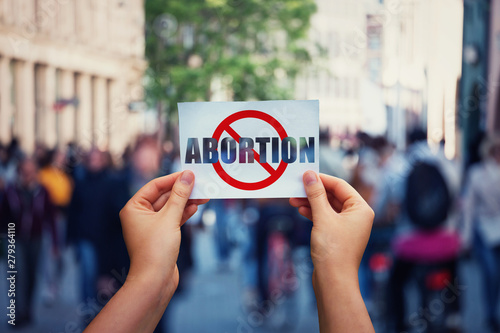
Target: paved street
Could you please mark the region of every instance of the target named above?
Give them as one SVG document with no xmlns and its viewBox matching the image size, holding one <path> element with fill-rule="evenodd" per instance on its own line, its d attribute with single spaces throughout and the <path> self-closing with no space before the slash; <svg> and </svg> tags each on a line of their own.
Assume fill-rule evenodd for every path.
<svg viewBox="0 0 500 333">
<path fill-rule="evenodd" d="M 230 272 L 217 273 L 217 265 L 212 238 L 206 233 L 198 233 L 196 241 L 196 245 L 194 249 L 197 267 L 191 280 L 189 292 L 174 302 L 174 306 L 169 314 L 171 321 L 172 332 L 207 332 L 236 333 L 256 333 L 273 332 L 273 330 L 262 323 L 263 316 L 253 313 L 247 314 L 242 311 L 241 296 L 242 291 L 240 273 L 238 266 L 239 256 L 236 252 L 232 259 Z M 313 301 L 309 278 L 302 275 L 300 281 L 295 301 L 298 307 L 298 313 L 297 332 L 318 332 L 317 313 Z"/>
<path fill-rule="evenodd" d="M 242 290 L 241 283 L 241 272 L 238 266 L 239 258 L 238 250 L 234 253 L 229 270 L 222 271 L 218 270 L 212 237 L 209 230 L 196 233 L 194 242 L 195 268 L 190 277 L 188 287 L 184 293 L 173 300 L 167 314 L 166 327 L 169 333 L 194 333 L 205 332 L 228 333 L 253 333 L 276 332 L 262 321 L 256 313 L 250 314 L 242 312 L 241 299 Z M 59 302 L 51 306 L 43 305 L 40 290 L 37 295 L 36 326 L 17 330 L 15 332 L 48 332 L 52 333 L 73 332 L 80 332 L 76 327 L 78 309 L 77 290 L 74 282 L 78 280 L 77 275 L 77 268 L 69 252 L 66 259 L 68 264 L 62 282 L 62 294 Z M 462 279 L 460 285 L 466 285 L 466 292 L 460 297 L 465 307 L 464 316 L 465 332 L 486 332 L 482 325 L 482 304 L 479 298 L 480 283 L 475 262 L 465 262 L 461 267 Z M 318 332 L 317 316 L 312 298 L 309 279 L 302 276 L 296 296 L 297 314 L 296 332 Z M 2 278 L 0 285 L 2 291 L 1 308 L 5 310 L 6 302 L 6 280 Z M 1 269 L 5 272 L 5 262 L 2 262 Z M 5 327 L 5 320 L 2 321 L 2 332 Z M 419 310 L 412 306 L 412 311 Z"/>
</svg>

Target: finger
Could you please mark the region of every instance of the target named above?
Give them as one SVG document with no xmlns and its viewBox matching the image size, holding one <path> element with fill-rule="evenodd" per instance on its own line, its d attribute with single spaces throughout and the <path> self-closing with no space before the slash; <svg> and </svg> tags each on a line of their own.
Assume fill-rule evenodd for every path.
<svg viewBox="0 0 500 333">
<path fill-rule="evenodd" d="M 312 211 L 310 207 L 302 206 L 298 209 L 299 214 L 300 214 L 306 218 L 312 221 Z"/>
<path fill-rule="evenodd" d="M 290 198 L 289 201 L 290 205 L 297 208 L 303 206 L 310 206 L 309 202 L 307 198 Z"/>
<path fill-rule="evenodd" d="M 166 203 L 170 197 L 172 191 L 168 191 L 168 192 L 161 195 L 156 202 L 152 205 L 155 212 L 157 212 L 161 210 Z M 210 200 L 208 199 L 191 199 L 188 201 L 188 205 L 191 204 L 201 205 L 205 204 Z"/>
<path fill-rule="evenodd" d="M 191 203 L 198 205 L 203 205 L 209 202 L 211 200 L 209 199 L 190 199 L 188 202 L 188 204 L 192 204 Z"/>
<path fill-rule="evenodd" d="M 179 173 L 174 173 L 163 177 L 157 178 L 151 181 L 144 186 L 134 195 L 132 199 L 138 202 L 152 207 L 155 202 L 159 199 L 161 195 L 171 190 L 172 187 L 179 175 Z"/>
<path fill-rule="evenodd" d="M 344 180 L 339 178 L 323 174 L 320 174 L 320 178 L 323 183 L 326 190 L 334 196 L 338 201 L 341 205 L 341 209 L 343 210 L 354 204 L 361 202 L 365 202 L 364 200 L 354 188 Z"/>
<path fill-rule="evenodd" d="M 298 208 L 302 206 L 310 207 L 309 199 L 305 198 L 290 198 L 289 202 L 291 206 Z M 330 204 L 333 209 L 338 213 L 342 210 L 342 203 L 330 193 L 327 192 L 327 197 Z"/>
<path fill-rule="evenodd" d="M 198 209 L 198 205 L 194 204 L 187 204 L 187 205 L 183 213 L 181 221 L 181 226 L 190 218 L 196 213 Z"/>
<path fill-rule="evenodd" d="M 168 200 L 170 196 L 171 192 L 172 191 L 168 191 L 160 196 L 152 205 L 153 208 L 155 212 L 157 212 L 161 210 Z"/>
<path fill-rule="evenodd" d="M 330 204 L 337 213 L 341 212 L 343 207 L 343 204 L 332 194 L 328 192 L 327 191 L 328 202 L 329 200 Z"/>
<path fill-rule="evenodd" d="M 330 209 L 330 203 L 329 203 L 325 189 L 321 180 L 315 172 L 311 171 L 306 171 L 303 176 L 303 181 L 308 200 L 313 213 L 314 214 L 325 212 Z"/>
<path fill-rule="evenodd" d="M 183 215 L 184 210 L 188 201 L 194 185 L 194 179 L 195 177 L 193 171 L 186 170 L 178 177 L 172 188 L 171 192 L 170 197 L 167 202 L 164 206 L 160 211 L 165 213 L 169 215 L 169 219 L 171 219 L 180 223 Z"/>
</svg>

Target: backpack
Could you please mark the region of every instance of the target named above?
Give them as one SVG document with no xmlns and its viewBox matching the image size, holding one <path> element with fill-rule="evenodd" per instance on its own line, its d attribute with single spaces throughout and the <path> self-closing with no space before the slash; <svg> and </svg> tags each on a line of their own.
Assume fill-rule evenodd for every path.
<svg viewBox="0 0 500 333">
<path fill-rule="evenodd" d="M 443 176 L 437 166 L 428 162 L 419 162 L 414 165 L 407 178 L 405 198 L 405 205 L 406 211 L 412 223 L 418 227 L 426 230 L 433 229 L 441 225 L 447 218 L 452 201 L 450 192 Z"/>
</svg>

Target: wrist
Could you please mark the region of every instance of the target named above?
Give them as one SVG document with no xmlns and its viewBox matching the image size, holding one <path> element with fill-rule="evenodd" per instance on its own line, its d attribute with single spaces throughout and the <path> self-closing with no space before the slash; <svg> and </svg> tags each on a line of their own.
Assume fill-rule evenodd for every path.
<svg viewBox="0 0 500 333">
<path fill-rule="evenodd" d="M 127 276 L 124 286 L 132 286 L 141 290 L 145 290 L 147 294 L 153 297 L 157 297 L 159 307 L 160 306 L 167 305 L 175 292 L 178 283 L 178 279 L 171 278 L 167 278 L 163 275 L 152 271 L 134 271 L 132 268 Z"/>
<path fill-rule="evenodd" d="M 329 268 L 322 267 L 314 269 L 313 278 L 313 286 L 315 290 L 318 288 L 320 289 L 324 287 L 327 288 L 333 288 L 354 290 L 359 289 L 359 283 L 357 270 L 351 269 L 344 269 L 339 267 L 335 267 Z"/>
</svg>

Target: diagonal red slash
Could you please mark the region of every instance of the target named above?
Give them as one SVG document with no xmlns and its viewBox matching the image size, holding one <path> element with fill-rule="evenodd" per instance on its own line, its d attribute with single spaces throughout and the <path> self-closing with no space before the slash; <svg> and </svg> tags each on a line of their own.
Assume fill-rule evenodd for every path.
<svg viewBox="0 0 500 333">
<path fill-rule="evenodd" d="M 257 156 L 258 162 L 262 166 L 270 173 L 270 176 L 260 181 L 254 182 L 244 182 L 236 179 L 228 175 L 222 167 L 220 161 L 213 164 L 214 169 L 221 179 L 231 186 L 244 191 L 253 191 L 262 189 L 269 186 L 278 180 L 283 174 L 289 165 L 282 160 L 281 161 L 277 169 L 275 170 L 270 166 L 260 162 L 260 156 L 253 150 L 254 154 Z M 270 115 L 261 111 L 253 110 L 244 110 L 231 114 L 227 117 L 218 125 L 213 134 L 212 137 L 218 140 L 221 138 L 222 133 L 228 129 L 227 133 L 239 142 L 241 138 L 233 129 L 229 127 L 235 121 L 246 118 L 254 118 L 259 119 L 269 124 L 277 131 L 279 136 L 282 140 L 288 136 L 285 129 L 283 127 L 277 120 Z"/>
<path fill-rule="evenodd" d="M 256 149 L 252 149 L 253 153 L 254 153 L 254 157 L 259 164 L 272 175 L 276 170 L 268 163 L 264 163 L 260 162 L 260 155 L 254 150 Z M 241 136 L 230 126 L 226 126 L 225 130 L 233 139 L 239 143 Z"/>
</svg>

